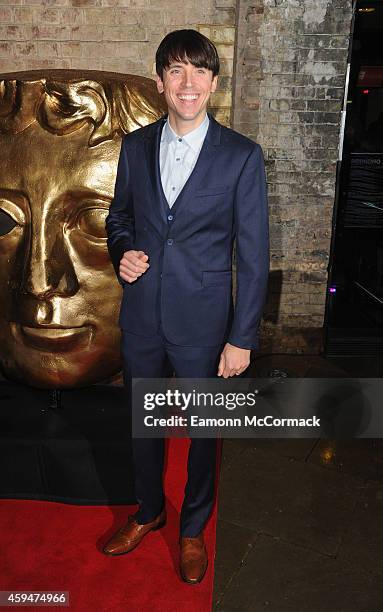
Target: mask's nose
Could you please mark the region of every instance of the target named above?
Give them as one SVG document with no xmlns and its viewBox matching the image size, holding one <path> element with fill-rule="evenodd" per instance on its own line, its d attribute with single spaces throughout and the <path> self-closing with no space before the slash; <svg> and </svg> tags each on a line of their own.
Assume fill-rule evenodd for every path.
<svg viewBox="0 0 383 612">
<path fill-rule="evenodd" d="M 57 219 L 42 218 L 38 221 L 33 219 L 30 227 L 29 250 L 27 248 L 20 289 L 21 311 L 27 318 L 40 319 L 40 322 L 48 322 L 52 315 L 52 306 L 51 301 L 54 296 L 69 297 L 74 295 L 78 292 L 79 284 L 70 254 L 70 245 L 65 234 L 64 224 Z M 35 311 L 33 316 L 31 310 Z"/>
</svg>

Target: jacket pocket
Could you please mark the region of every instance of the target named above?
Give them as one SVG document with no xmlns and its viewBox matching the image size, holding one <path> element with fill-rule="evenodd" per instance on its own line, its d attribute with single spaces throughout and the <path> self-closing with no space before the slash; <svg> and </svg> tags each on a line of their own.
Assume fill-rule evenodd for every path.
<svg viewBox="0 0 383 612">
<path fill-rule="evenodd" d="M 232 281 L 232 270 L 225 270 L 223 271 L 204 271 L 202 274 L 202 284 L 204 287 L 213 286 L 230 286 Z"/>
<path fill-rule="evenodd" d="M 195 192 L 195 197 L 211 196 L 218 195 L 219 195 L 232 192 L 234 190 L 233 187 L 229 186 L 216 186 L 214 187 L 198 189 Z"/>
</svg>

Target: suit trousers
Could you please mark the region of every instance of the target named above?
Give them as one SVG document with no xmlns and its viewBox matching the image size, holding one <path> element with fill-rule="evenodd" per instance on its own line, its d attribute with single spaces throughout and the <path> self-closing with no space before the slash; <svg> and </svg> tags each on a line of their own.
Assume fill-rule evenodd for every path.
<svg viewBox="0 0 383 612">
<path fill-rule="evenodd" d="M 179 378 L 204 378 L 216 376 L 221 352 L 224 344 L 213 347 L 192 347 L 175 345 L 167 341 L 161 330 L 156 335 L 149 337 L 141 336 L 122 330 L 122 352 L 125 384 L 130 390 L 131 378 L 161 378 L 170 377 L 174 373 Z M 180 519 L 180 532 L 182 537 L 196 537 L 203 529 L 210 515 L 214 501 L 217 446 L 217 440 L 210 438 L 206 439 L 192 438 L 190 444 L 187 469 L 188 473 Z M 141 524 L 150 522 L 159 515 L 164 506 L 165 500 L 163 488 L 164 438 L 145 439 L 132 437 L 132 447 L 135 481 L 135 493 L 139 508 L 134 518 Z"/>
</svg>

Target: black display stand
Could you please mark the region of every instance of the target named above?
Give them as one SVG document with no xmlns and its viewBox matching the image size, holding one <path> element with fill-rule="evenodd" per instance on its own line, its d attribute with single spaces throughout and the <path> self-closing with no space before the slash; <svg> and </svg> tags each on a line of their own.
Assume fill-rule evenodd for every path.
<svg viewBox="0 0 383 612">
<path fill-rule="evenodd" d="M 57 391 L 37 389 L 8 382 L 3 379 L 0 384 L 0 498 L 38 499 L 88 505 L 115 504 L 135 504 L 130 436 L 130 411 L 124 387 L 96 385 L 87 388 Z"/>
</svg>

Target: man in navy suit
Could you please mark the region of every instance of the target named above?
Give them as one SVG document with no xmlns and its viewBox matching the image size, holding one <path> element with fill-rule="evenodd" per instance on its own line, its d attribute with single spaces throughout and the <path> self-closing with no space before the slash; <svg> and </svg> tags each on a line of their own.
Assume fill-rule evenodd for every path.
<svg viewBox="0 0 383 612">
<path fill-rule="evenodd" d="M 107 220 L 108 248 L 123 290 L 120 320 L 125 381 L 133 377 L 165 377 L 173 373 L 183 378 L 226 377 L 242 374 L 250 363 L 250 351 L 259 347 L 259 327 L 266 291 L 269 265 L 267 193 L 262 149 L 258 144 L 218 123 L 207 111 L 210 94 L 216 90 L 220 62 L 216 49 L 209 39 L 194 30 L 181 30 L 167 34 L 156 53 L 157 89 L 166 99 L 168 114 L 159 121 L 124 136 L 117 173 L 114 197 Z M 188 475 L 180 522 L 180 566 L 182 579 L 191 584 L 201 582 L 208 562 L 202 532 L 213 506 L 216 453 L 216 439 L 192 439 L 188 459 Z M 135 471 L 135 489 L 139 510 L 112 538 L 103 549 L 106 554 L 123 554 L 135 548 L 147 533 L 164 525 L 166 516 L 162 479 L 164 439 L 137 439 L 132 440 Z M 236 244 L 236 298 L 234 309 L 232 298 L 232 255 L 234 240 Z"/>
</svg>

